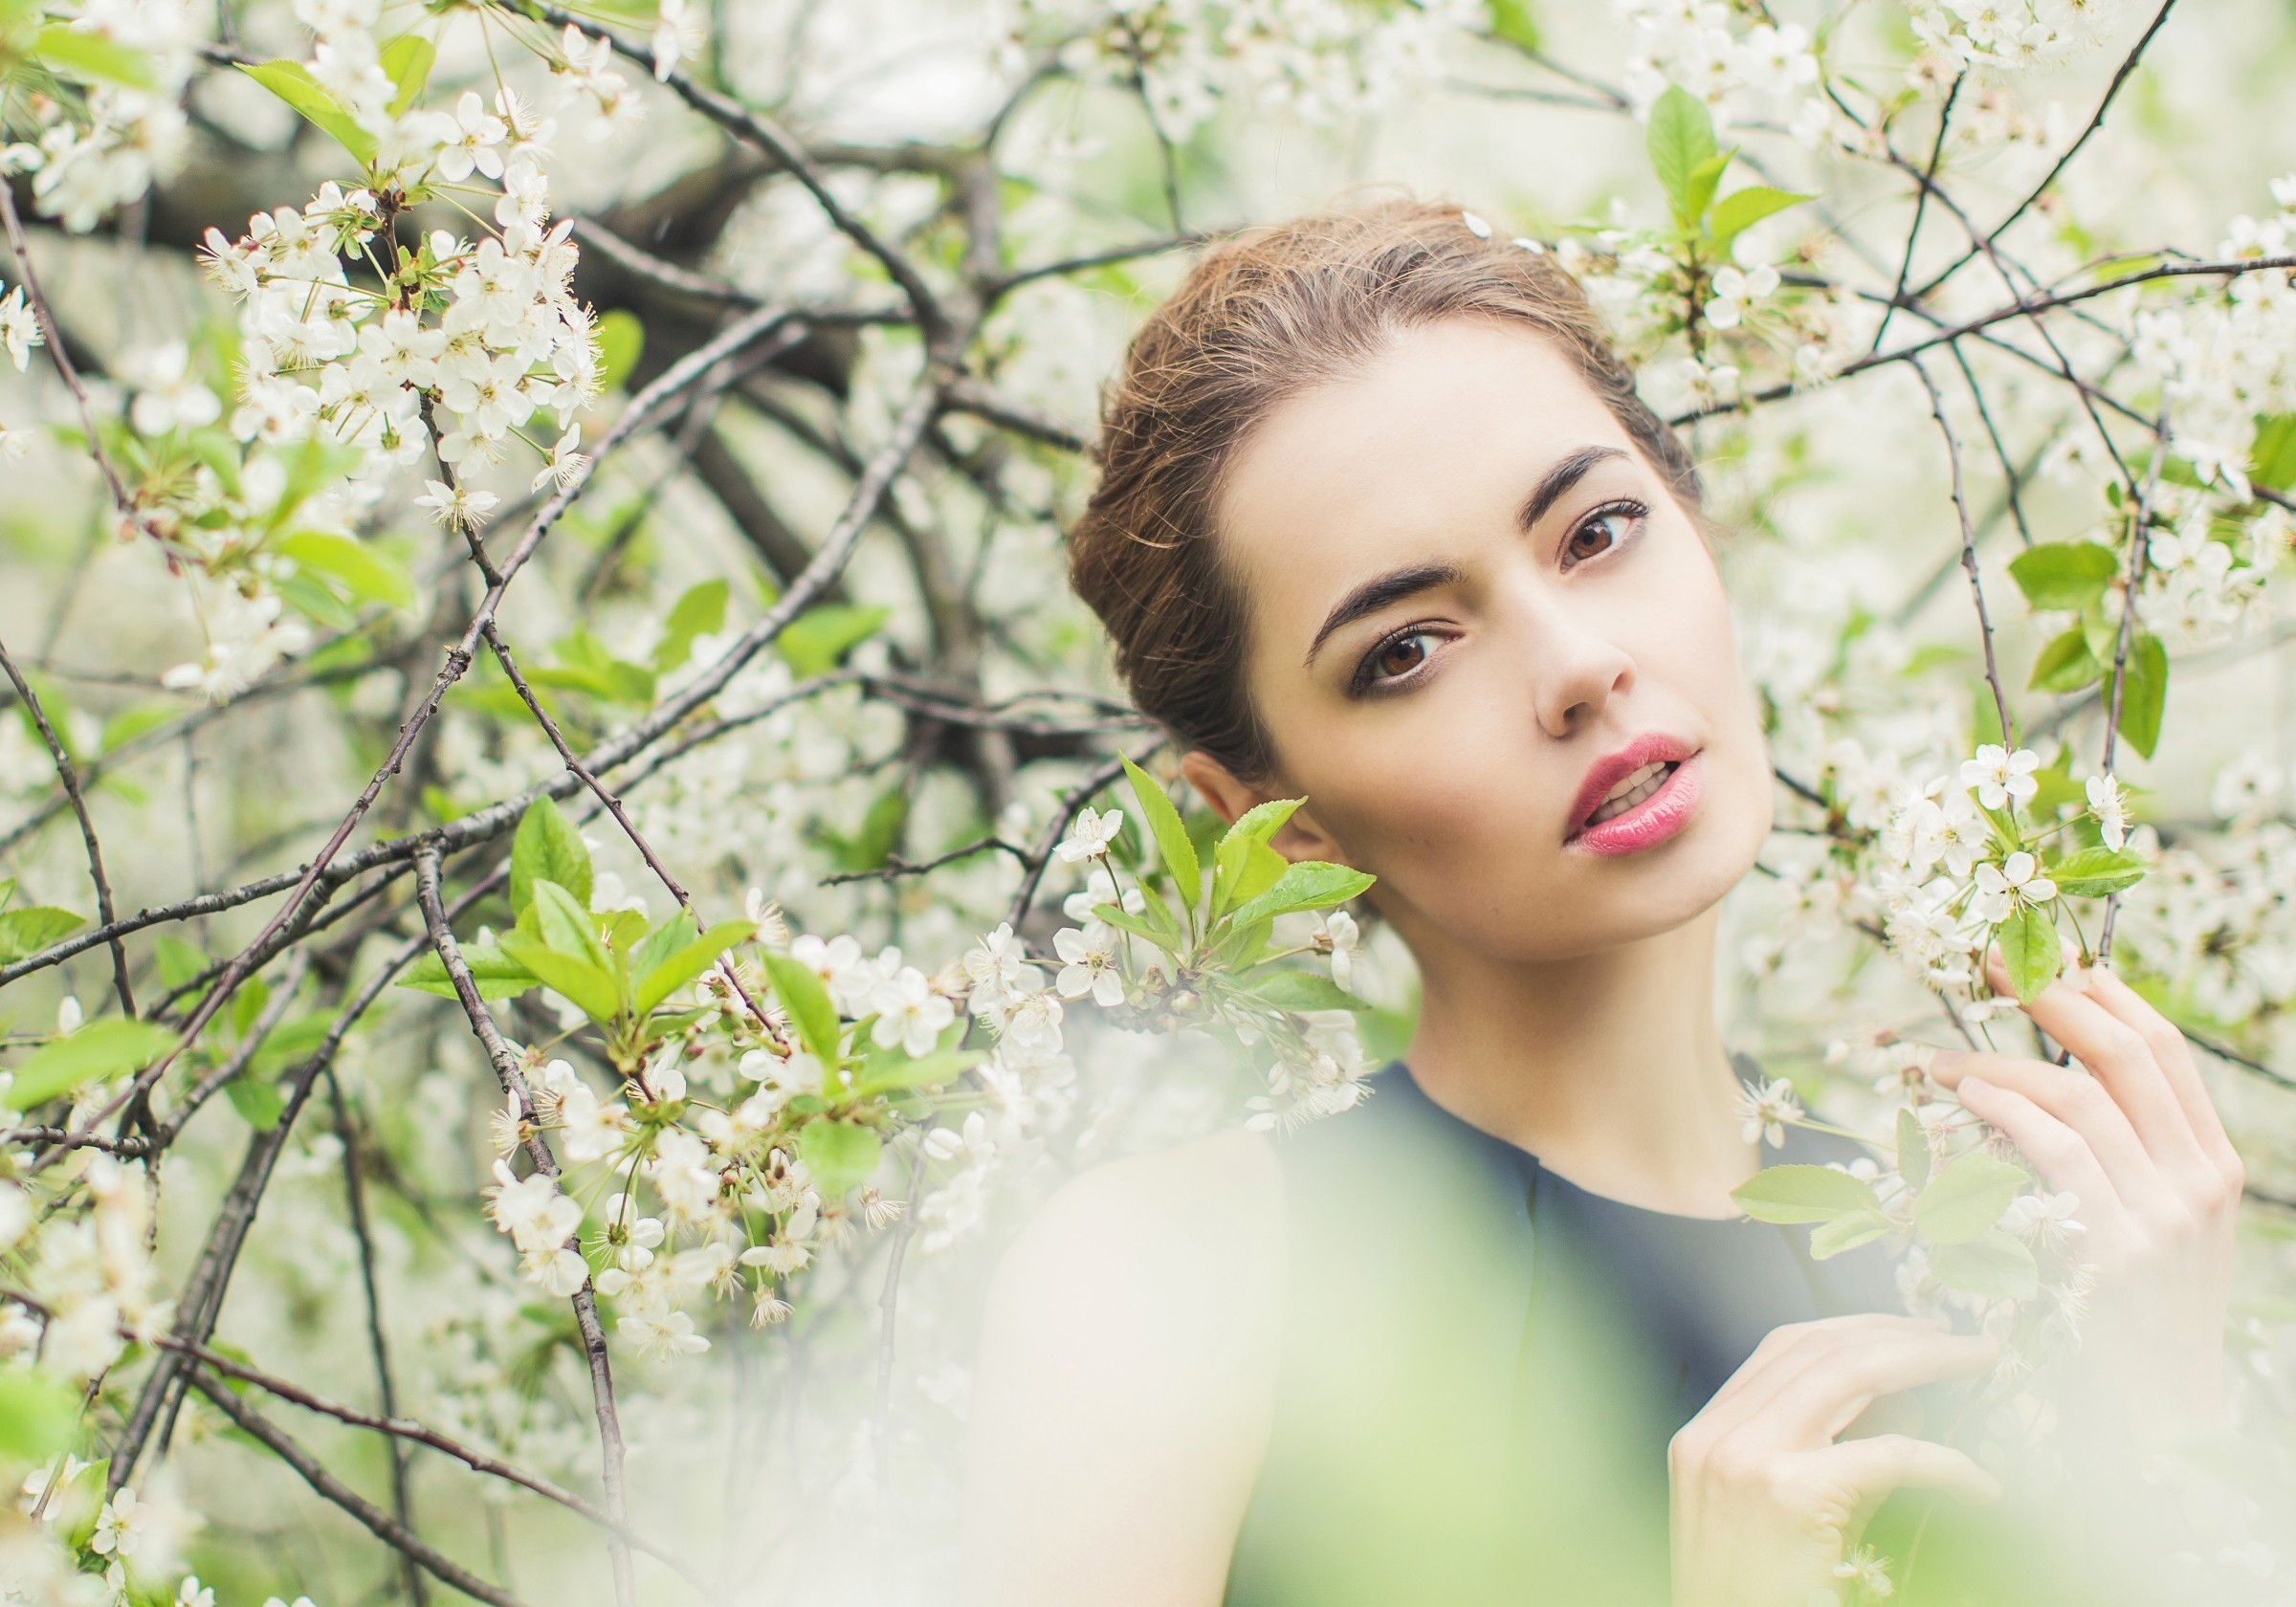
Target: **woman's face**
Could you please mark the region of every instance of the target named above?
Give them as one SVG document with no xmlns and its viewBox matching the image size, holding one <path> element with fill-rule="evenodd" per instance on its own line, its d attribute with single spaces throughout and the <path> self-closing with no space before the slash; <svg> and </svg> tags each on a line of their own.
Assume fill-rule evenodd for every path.
<svg viewBox="0 0 2296 1607">
<path fill-rule="evenodd" d="M 1531 331 L 1491 320 L 1459 319 L 1408 331 L 1361 375 L 1300 394 L 1271 413 L 1242 446 L 1219 502 L 1219 539 L 1247 600 L 1247 682 L 1276 758 L 1264 788 L 1240 787 L 1201 752 L 1183 766 L 1224 809 L 1280 795 L 1309 800 L 1276 846 L 1294 858 L 1332 858 L 1379 876 L 1372 899 L 1421 955 L 1450 943 L 1493 959 L 1539 960 L 1587 954 L 1678 926 L 1709 908 L 1749 870 L 1771 823 L 1771 779 L 1757 711 L 1737 657 L 1720 577 L 1691 519 L 1563 353 Z"/>
</svg>

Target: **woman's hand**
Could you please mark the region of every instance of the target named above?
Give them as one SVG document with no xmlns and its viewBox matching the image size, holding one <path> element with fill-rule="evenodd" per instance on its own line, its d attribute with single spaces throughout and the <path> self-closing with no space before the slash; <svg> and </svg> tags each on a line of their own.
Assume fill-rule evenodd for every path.
<svg viewBox="0 0 2296 1607">
<path fill-rule="evenodd" d="M 2008 1136 L 2055 1190 L 2079 1197 L 2078 1219 L 2087 1230 L 2078 1251 L 2097 1268 L 2098 1284 L 2074 1373 L 2086 1408 L 2125 1409 L 2131 1428 L 2148 1435 L 2216 1423 L 2221 1417 L 2222 1326 L 2228 1298 L 2235 1222 L 2244 1176 L 2180 1031 L 2109 971 L 2101 967 L 2059 977 L 2022 1009 L 2081 1063 L 2078 1068 L 1997 1053 L 1940 1051 L 1930 1075 L 1958 1095 L 1963 1106 Z M 1996 989 L 2010 991 L 1998 958 L 1988 958 Z"/>
<path fill-rule="evenodd" d="M 1978 1375 L 1998 1355 L 1991 1338 L 1955 1336 L 1934 1322 L 1888 1315 L 1856 1315 L 1788 1325 L 1773 1332 L 1697 1416 L 1676 1435 L 1669 1448 L 1674 1607 L 1797 1607 L 1839 1600 L 1842 1581 L 1835 1571 L 1864 1522 L 1891 1488 L 1939 1488 L 1984 1500 L 1998 1494 L 1996 1482 L 1959 1450 L 1896 1433 L 1835 1442 L 1876 1399 L 1936 1380 Z"/>
</svg>

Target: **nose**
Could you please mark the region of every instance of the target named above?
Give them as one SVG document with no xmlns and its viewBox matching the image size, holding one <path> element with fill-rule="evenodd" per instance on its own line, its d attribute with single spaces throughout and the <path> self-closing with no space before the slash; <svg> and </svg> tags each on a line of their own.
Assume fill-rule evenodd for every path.
<svg viewBox="0 0 2296 1607">
<path fill-rule="evenodd" d="M 1578 728 L 1600 720 L 1609 698 L 1631 690 L 1636 672 L 1633 657 L 1616 641 L 1566 607 L 1546 608 L 1530 644 L 1534 710 L 1542 729 L 1555 739 L 1566 739 Z"/>
</svg>

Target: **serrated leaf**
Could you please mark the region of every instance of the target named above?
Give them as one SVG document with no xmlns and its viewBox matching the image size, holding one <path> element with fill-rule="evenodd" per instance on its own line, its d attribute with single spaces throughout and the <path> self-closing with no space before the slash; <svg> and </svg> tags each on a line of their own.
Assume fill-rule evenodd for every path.
<svg viewBox="0 0 2296 1607">
<path fill-rule="evenodd" d="M 1719 253 L 1726 255 L 1736 236 L 1755 224 L 1794 206 L 1815 199 L 1815 193 L 1789 191 L 1758 185 L 1736 189 L 1714 204 L 1709 222 L 1709 231 Z"/>
<path fill-rule="evenodd" d="M 1220 838 L 1214 852 L 1215 871 L 1209 914 L 1215 920 L 1233 904 L 1251 897 L 1280 877 L 1287 863 L 1266 844 L 1305 800 L 1272 800 L 1246 811 Z M 1265 863 L 1270 857 L 1276 862 L 1271 873 Z"/>
<path fill-rule="evenodd" d="M 2127 663 L 2127 689 L 2122 695 L 2119 723 L 2119 732 L 2141 756 L 2152 759 L 2160 734 L 2169 676 L 2169 661 L 2164 645 L 2157 636 L 2146 632 L 2133 642 Z M 2107 706 L 2110 706 L 2112 677 L 2108 675 L 2105 692 Z"/>
<path fill-rule="evenodd" d="M 1361 893 L 1374 884 L 1377 878 L 1353 869 L 1320 861 L 1290 863 L 1273 884 L 1238 906 L 1228 918 L 1240 927 L 1292 913 L 1332 909 Z"/>
<path fill-rule="evenodd" d="M 285 1110 L 286 1099 L 275 1077 L 249 1072 L 236 1077 L 225 1085 L 224 1092 L 236 1112 L 253 1128 L 267 1131 L 276 1126 Z"/>
<path fill-rule="evenodd" d="M 855 1098 L 867 1098 L 900 1090 L 946 1085 L 987 1058 L 981 1051 L 945 1048 L 914 1060 L 873 1061 L 852 1090 Z"/>
<path fill-rule="evenodd" d="M 1779 1224 L 1828 1222 L 1851 1212 L 1880 1210 L 1880 1202 L 1871 1186 L 1862 1179 L 1830 1167 L 1806 1164 L 1788 1164 L 1765 1168 L 1732 1192 L 1732 1197 L 1750 1218 Z"/>
<path fill-rule="evenodd" d="M 1994 1229 L 1962 1243 L 1939 1245 L 1930 1257 L 1929 1270 L 1942 1285 L 1983 1299 L 2028 1300 L 2038 1290 L 2038 1266 L 2028 1246 L 2010 1235 Z"/>
<path fill-rule="evenodd" d="M 731 588 L 726 579 L 718 578 L 695 583 L 677 598 L 666 618 L 663 636 L 650 659 L 655 671 L 665 673 L 683 665 L 691 654 L 695 641 L 702 635 L 713 634 L 723 628 Z"/>
<path fill-rule="evenodd" d="M 2009 565 L 2009 572 L 2031 605 L 2038 609 L 2083 610 L 2101 598 L 2118 569 L 2118 558 L 2112 550 L 2097 542 L 2038 543 L 2020 554 Z"/>
<path fill-rule="evenodd" d="M 718 923 L 635 979 L 635 1012 L 646 1016 L 678 989 L 707 971 L 726 950 L 755 935 L 756 927 L 754 922 L 739 920 Z"/>
<path fill-rule="evenodd" d="M 1308 972 L 1284 970 L 1271 972 L 1249 982 L 1246 990 L 1257 1001 L 1279 1010 L 1305 1013 L 1335 1010 L 1366 1011 L 1371 1006 L 1326 977 Z"/>
<path fill-rule="evenodd" d="M 339 583 L 354 601 L 379 603 L 408 612 L 415 608 L 417 593 L 413 578 L 406 566 L 369 544 L 342 536 L 309 531 L 292 534 L 275 544 L 275 550 L 305 569 Z"/>
<path fill-rule="evenodd" d="M 290 60 L 276 60 L 254 65 L 241 64 L 243 71 L 332 138 L 364 166 L 373 164 L 377 149 L 375 138 L 362 129 L 348 108 L 315 78 L 303 64 Z"/>
<path fill-rule="evenodd" d="M 162 935 L 155 941 L 155 958 L 162 983 L 170 990 L 182 987 L 203 973 L 210 964 L 207 956 L 193 944 L 172 935 Z"/>
<path fill-rule="evenodd" d="M 1932 1156 L 1926 1131 L 1912 1111 L 1901 1108 L 1896 1113 L 1895 1128 L 1898 1170 L 1909 1190 L 1917 1194 L 1929 1181 Z"/>
<path fill-rule="evenodd" d="M 1171 874 L 1182 907 L 1191 916 L 1201 893 L 1202 868 L 1181 818 L 1162 786 L 1128 758 L 1120 756 L 1133 790 L 1166 870 Z"/>
<path fill-rule="evenodd" d="M 85 918 L 59 907 L 33 906 L 0 912 L 0 963 L 12 962 L 43 950 L 85 924 Z"/>
<path fill-rule="evenodd" d="M 539 984 L 540 980 L 497 946 L 490 944 L 459 945 L 459 950 L 481 998 L 491 1001 L 516 997 Z M 448 998 L 457 997 L 442 958 L 434 952 L 422 957 L 400 980 L 397 986 Z"/>
<path fill-rule="evenodd" d="M 1126 911 L 1112 902 L 1093 907 L 1093 916 L 1105 924 L 1142 938 L 1159 948 L 1177 956 L 1184 945 L 1184 937 L 1171 923 L 1167 909 L 1163 922 L 1157 922 Z M 1144 906 L 1144 910 L 1164 910 L 1160 900 L 1152 895 Z"/>
<path fill-rule="evenodd" d="M 2027 906 L 2013 913 L 1995 929 L 1995 940 L 1998 943 L 2013 990 L 2020 1002 L 2030 1002 L 2059 973 L 2062 963 L 2061 942 L 2052 919 L 2039 908 Z"/>
<path fill-rule="evenodd" d="M 872 1175 L 882 1155 L 882 1142 L 874 1131 L 847 1121 L 813 1122 L 799 1132 L 797 1149 L 824 1200 L 833 1202 Z"/>
<path fill-rule="evenodd" d="M 1686 228 L 1694 225 L 1697 216 L 1689 208 L 1692 173 L 1717 154 L 1711 115 L 1707 105 L 1678 86 L 1669 86 L 1652 105 L 1645 143 L 1654 173 L 1672 205 L 1679 222 Z"/>
<path fill-rule="evenodd" d="M 545 796 L 535 801 L 523 814 L 514 839 L 510 874 L 510 895 L 514 914 L 523 912 L 533 900 L 533 885 L 541 879 L 556 882 L 585 909 L 593 893 L 594 873 L 590 855 L 578 831 L 553 800 Z"/>
<path fill-rule="evenodd" d="M 2085 849 L 2047 868 L 2047 872 L 2062 894 L 2086 897 L 2102 897 L 2134 885 L 2146 875 L 2146 865 L 2132 853 L 2099 847 Z"/>
<path fill-rule="evenodd" d="M 430 40 L 418 34 L 402 34 L 383 47 L 379 54 L 380 66 L 394 86 L 395 94 L 386 108 L 393 118 L 403 116 L 422 95 L 435 59 L 435 49 Z"/>
<path fill-rule="evenodd" d="M 580 957 L 558 950 L 547 943 L 519 934 L 507 934 L 498 940 L 503 953 L 545 985 L 580 1008 L 595 1022 L 603 1024 L 613 1021 L 620 1013 L 620 995 L 611 972 Z"/>
<path fill-rule="evenodd" d="M 544 877 L 535 880 L 533 906 L 541 938 L 553 951 L 584 961 L 610 977 L 615 967 L 598 936 L 596 918 L 561 885 Z"/>
<path fill-rule="evenodd" d="M 775 650 L 800 678 L 828 673 L 854 647 L 878 630 L 890 616 L 888 607 L 827 604 L 810 608 L 794 620 L 775 641 Z"/>
<path fill-rule="evenodd" d="M 762 958 L 775 993 L 791 1019 L 806 1048 L 820 1061 L 826 1071 L 833 1074 L 840 1061 L 838 1013 L 821 979 L 806 965 L 787 956 L 768 954 Z"/>
<path fill-rule="evenodd" d="M 1895 1229 L 1896 1224 L 1880 1211 L 1850 1211 L 1820 1224 L 1813 1231 L 1810 1242 L 1810 1252 L 1813 1260 L 1822 1261 L 1884 1237 Z"/>
<path fill-rule="evenodd" d="M 17 1068 L 6 1102 L 21 1112 L 85 1085 L 142 1070 L 176 1045 L 177 1033 L 154 1023 L 113 1018 L 89 1023 L 71 1035 L 41 1046 Z"/>
<path fill-rule="evenodd" d="M 2038 654 L 2027 685 L 2032 689 L 2060 693 L 2075 693 L 2098 680 L 2105 672 L 2105 667 L 2091 653 L 2085 629 L 2077 626 L 2049 640 Z"/>
<path fill-rule="evenodd" d="M 1690 228 L 1707 214 L 1724 173 L 1736 153 L 1734 148 L 1721 150 L 1694 166 L 1689 176 L 1685 203 L 1684 228 Z"/>
<path fill-rule="evenodd" d="M 1951 1161 L 1914 1199 L 1914 1223 L 1927 1238 L 1938 1244 L 1964 1244 L 1994 1226 L 2014 1197 L 2031 1184 L 2031 1178 L 2021 1168 L 1982 1151 L 1972 1151 Z"/>
</svg>

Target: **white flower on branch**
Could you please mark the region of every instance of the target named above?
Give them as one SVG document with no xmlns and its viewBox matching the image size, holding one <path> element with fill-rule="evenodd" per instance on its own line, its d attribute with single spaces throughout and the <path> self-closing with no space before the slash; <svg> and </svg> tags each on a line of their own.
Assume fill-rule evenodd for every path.
<svg viewBox="0 0 2296 1607">
<path fill-rule="evenodd" d="M 2118 851 L 2124 846 L 2129 821 L 2127 801 L 2115 777 L 2108 773 L 2088 778 L 2085 785 L 2088 813 L 2098 826 L 2100 836 L 2106 847 Z"/>
<path fill-rule="evenodd" d="M 33 310 L 27 302 L 23 286 L 19 285 L 9 290 L 5 297 L 0 297 L 0 344 L 20 373 L 28 368 L 30 347 L 44 344 L 44 338 Z"/>
<path fill-rule="evenodd" d="M 1117 808 L 1097 812 L 1089 804 L 1078 811 L 1068 835 L 1054 850 L 1063 862 L 1071 864 L 1088 859 L 1099 859 L 1105 857 L 1113 841 L 1124 826 L 1124 812 Z"/>
<path fill-rule="evenodd" d="M 2002 809 L 2025 803 L 2036 795 L 2040 786 L 2033 773 L 2040 768 L 2040 756 L 2031 749 L 2020 749 L 2012 753 L 1999 744 L 1979 745 L 1975 758 L 1963 762 L 1959 772 L 1960 785 L 1976 790 L 1979 803 L 1988 809 Z"/>
<path fill-rule="evenodd" d="M 936 992 L 927 977 L 915 966 L 903 966 L 880 982 L 870 1002 L 878 1017 L 870 1036 L 877 1047 L 898 1047 L 912 1058 L 930 1054 L 941 1032 L 956 1020 L 955 1002 Z"/>
<path fill-rule="evenodd" d="M 1783 1145 L 1785 1126 L 1802 1119 L 1803 1111 L 1791 1082 L 1781 1078 L 1759 1083 L 1750 1080 L 1742 1081 L 1737 1099 L 1737 1112 L 1742 1119 L 1742 1139 L 1752 1143 L 1758 1138 L 1775 1147 Z"/>
<path fill-rule="evenodd" d="M 413 499 L 417 505 L 430 509 L 435 521 L 445 527 L 475 531 L 499 500 L 492 494 L 432 479 L 426 481 L 427 493 Z"/>
<path fill-rule="evenodd" d="M 2058 895 L 2054 881 L 2042 873 L 2034 854 L 2021 849 L 2009 853 L 1998 865 L 1988 862 L 1975 868 L 1975 891 L 1970 903 L 1971 914 L 1992 924 L 2005 919 L 2016 910 L 2049 902 Z"/>
<path fill-rule="evenodd" d="M 1054 935 L 1055 952 L 1064 962 L 1055 983 L 1063 999 L 1075 999 L 1089 994 L 1101 1007 L 1112 1007 L 1124 1002 L 1124 981 L 1116 960 L 1116 932 L 1103 922 L 1094 921 L 1082 928 L 1063 928 Z"/>
</svg>

